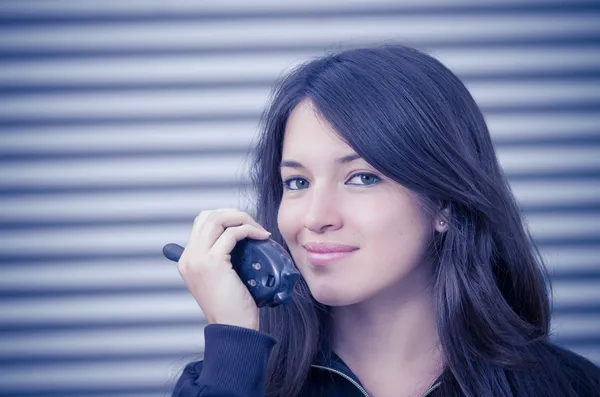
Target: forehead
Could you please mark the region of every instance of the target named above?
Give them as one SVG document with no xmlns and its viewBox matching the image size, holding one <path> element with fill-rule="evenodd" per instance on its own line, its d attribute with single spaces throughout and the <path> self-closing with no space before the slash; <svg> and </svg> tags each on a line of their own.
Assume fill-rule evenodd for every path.
<svg viewBox="0 0 600 397">
<path fill-rule="evenodd" d="M 290 156 L 305 156 L 310 155 L 325 156 L 329 155 L 336 156 L 354 153 L 354 151 L 348 144 L 344 142 L 326 120 L 319 116 L 317 112 L 309 101 L 303 101 L 294 108 L 287 121 L 284 135 L 283 148 L 283 157 Z"/>
</svg>

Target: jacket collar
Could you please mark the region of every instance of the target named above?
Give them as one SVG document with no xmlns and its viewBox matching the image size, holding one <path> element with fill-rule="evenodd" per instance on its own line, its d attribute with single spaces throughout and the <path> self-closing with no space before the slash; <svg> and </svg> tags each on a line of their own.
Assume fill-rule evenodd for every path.
<svg viewBox="0 0 600 397">
<path fill-rule="evenodd" d="M 332 349 L 328 341 L 321 341 L 313 364 L 329 368 L 340 372 L 354 381 L 361 387 L 364 388 L 364 387 L 358 378 L 344 362 Z M 425 392 L 424 396 L 428 395 L 441 384 L 443 374 L 441 374 L 433 383 L 430 389 Z"/>
<path fill-rule="evenodd" d="M 349 377 L 362 386 L 362 385 L 359 379 L 337 354 L 332 350 L 330 344 L 326 341 L 322 341 L 318 349 L 316 357 L 313 364 L 333 369 L 340 372 Z"/>
</svg>

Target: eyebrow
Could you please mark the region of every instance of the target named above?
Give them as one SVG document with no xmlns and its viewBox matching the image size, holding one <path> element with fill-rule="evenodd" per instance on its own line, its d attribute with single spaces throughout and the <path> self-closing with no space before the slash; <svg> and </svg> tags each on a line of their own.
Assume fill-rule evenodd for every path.
<svg viewBox="0 0 600 397">
<path fill-rule="evenodd" d="M 342 157 L 335 160 L 336 163 L 342 164 L 346 164 L 361 158 L 358 154 L 354 153 L 353 153 Z M 285 160 L 280 163 L 280 168 L 287 167 L 297 169 L 301 168 L 305 168 L 302 164 L 296 161 L 290 160 Z"/>
</svg>

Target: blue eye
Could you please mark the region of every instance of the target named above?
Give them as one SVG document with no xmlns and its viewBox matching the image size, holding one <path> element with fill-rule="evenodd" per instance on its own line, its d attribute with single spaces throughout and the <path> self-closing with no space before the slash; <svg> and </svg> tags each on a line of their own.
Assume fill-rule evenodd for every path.
<svg viewBox="0 0 600 397">
<path fill-rule="evenodd" d="M 347 183 L 352 185 L 363 186 L 369 186 L 374 185 L 381 181 L 381 178 L 373 174 L 367 173 L 357 173 L 359 174 L 354 174 Z M 350 181 L 356 181 L 354 182 L 350 183 L 352 182 Z"/>
<path fill-rule="evenodd" d="M 307 180 L 303 178 L 294 177 L 288 179 L 283 182 L 284 186 L 285 189 L 290 190 L 300 190 L 308 188 L 309 184 Z"/>
</svg>

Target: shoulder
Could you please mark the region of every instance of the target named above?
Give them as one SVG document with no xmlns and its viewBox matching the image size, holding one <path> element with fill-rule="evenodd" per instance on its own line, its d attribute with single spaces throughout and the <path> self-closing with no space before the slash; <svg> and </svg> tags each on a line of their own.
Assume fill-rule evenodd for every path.
<svg viewBox="0 0 600 397">
<path fill-rule="evenodd" d="M 597 382 L 600 378 L 600 368 L 586 358 L 572 351 L 558 345 L 549 343 L 547 345 L 550 352 L 556 359 L 561 368 L 568 374 L 575 376 L 584 375 L 588 375 L 594 377 Z"/>
<path fill-rule="evenodd" d="M 521 354 L 522 360 L 520 364 L 508 366 L 504 366 L 503 370 L 491 376 L 500 376 L 500 378 L 495 378 L 494 382 L 499 382 L 498 390 L 493 387 L 488 391 L 496 391 L 492 395 L 505 395 L 509 386 L 511 395 L 518 397 L 543 396 L 548 397 L 600 397 L 600 369 L 589 360 L 570 350 L 545 340 L 539 340 L 522 347 Z"/>
<path fill-rule="evenodd" d="M 543 365 L 541 369 L 547 371 L 556 376 L 564 377 L 578 396 L 600 396 L 600 368 L 586 358 L 568 349 L 552 343 L 546 343 L 545 345 L 548 351 L 554 360 L 546 365 Z"/>
<path fill-rule="evenodd" d="M 174 388 L 173 396 L 182 397 L 198 396 L 202 392 L 207 395 L 215 395 L 264 396 L 268 361 L 271 350 L 276 341 L 270 335 L 253 330 L 229 325 L 211 324 L 204 328 L 205 341 L 204 360 L 191 362 L 185 367 Z"/>
</svg>

